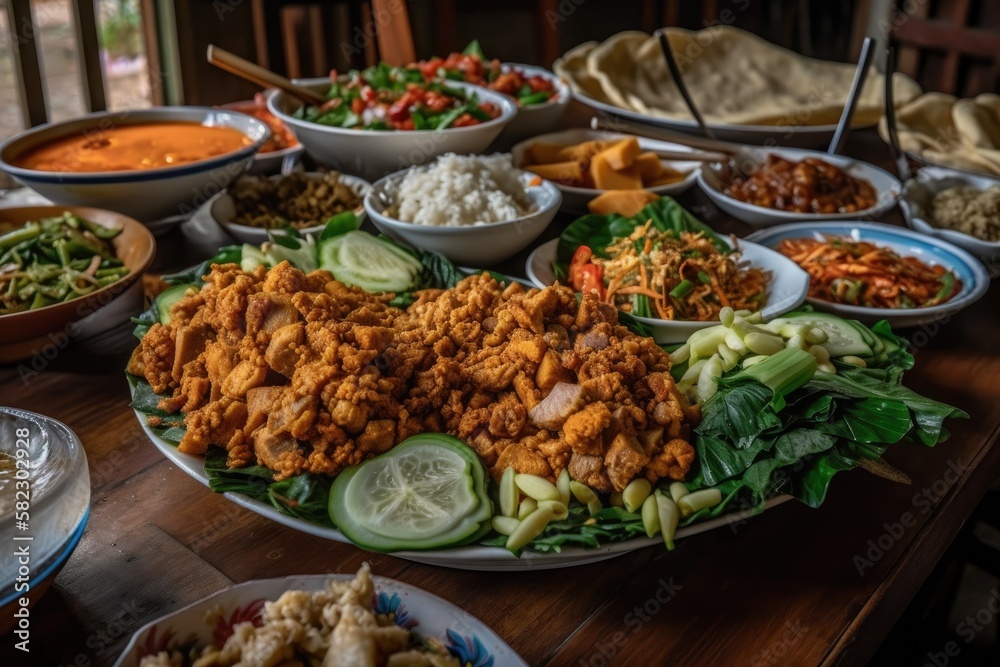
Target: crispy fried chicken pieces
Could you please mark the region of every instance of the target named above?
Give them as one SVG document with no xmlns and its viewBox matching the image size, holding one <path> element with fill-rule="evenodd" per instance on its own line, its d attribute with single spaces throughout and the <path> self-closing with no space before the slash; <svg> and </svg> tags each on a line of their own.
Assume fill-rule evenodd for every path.
<svg viewBox="0 0 1000 667">
<path fill-rule="evenodd" d="M 695 458 L 687 437 L 700 416 L 673 384 L 667 354 L 650 339 L 636 336 L 617 323 L 616 310 L 587 295 L 579 303 L 572 289 L 563 286 L 526 290 L 517 283 L 505 287 L 486 274 L 468 277 L 452 290 L 427 290 L 405 311 L 388 306 L 388 297 L 344 286 L 323 270 L 306 275 L 286 263 L 246 274 L 235 265 L 213 266 L 202 291 L 175 304 L 169 326 L 153 325 L 133 355 L 128 371 L 145 377 L 157 393 L 169 394 L 160 407 L 185 413 L 187 432 L 178 448 L 197 455 L 213 444 L 225 447 L 231 468 L 259 463 L 275 470 L 278 480 L 308 471 L 329 476 L 384 451 L 415 433 L 443 430 L 472 445 L 497 479 L 507 467 L 553 479 L 566 467 L 573 478 L 603 492 L 620 491 L 635 477 L 683 479 Z"/>
</svg>

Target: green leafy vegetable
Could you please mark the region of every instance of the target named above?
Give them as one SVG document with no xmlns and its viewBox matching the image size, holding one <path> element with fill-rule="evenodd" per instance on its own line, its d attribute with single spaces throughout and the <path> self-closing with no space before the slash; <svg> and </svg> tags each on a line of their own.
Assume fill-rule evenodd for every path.
<svg viewBox="0 0 1000 667">
<path fill-rule="evenodd" d="M 654 227 L 665 232 L 671 232 L 678 236 L 683 232 L 704 233 L 720 251 L 729 254 L 733 249 L 709 227 L 695 217 L 670 197 L 662 197 L 648 205 L 637 214 L 628 218 L 615 214 L 603 216 L 591 214 L 580 217 L 568 226 L 558 238 L 556 269 L 564 272 L 577 248 L 586 244 L 598 257 L 607 258 L 605 250 L 615 239 L 629 236 L 635 228 L 651 220 Z"/>
<path fill-rule="evenodd" d="M 838 362 L 836 373 L 818 372 L 812 354 L 791 346 L 744 370 L 735 369 L 718 379 L 718 391 L 704 405 L 694 444 L 698 455 L 698 474 L 694 485 L 725 486 L 760 510 L 769 496 L 779 492 L 789 493 L 810 506 L 822 504 L 835 473 L 854 468 L 862 458 L 879 459 L 889 446 L 914 438 L 930 447 L 948 437 L 942 423 L 949 417 L 967 417 L 965 412 L 919 395 L 901 384 L 903 371 L 911 367 L 914 359 L 906 350 L 906 341 L 896 337 L 885 323 L 881 323 L 863 335 L 878 339 L 885 348 L 880 365 L 875 357 L 866 369 Z"/>
<path fill-rule="evenodd" d="M 326 527 L 333 527 L 328 515 L 327 504 L 329 496 L 330 482 L 317 475 L 306 473 L 277 482 L 273 481 L 273 472 L 262 466 L 249 466 L 241 468 L 227 468 L 226 463 L 226 453 L 221 447 L 210 447 L 205 454 L 204 469 L 209 479 L 209 488 L 218 493 L 234 492 L 270 504 L 284 514 Z"/>
</svg>

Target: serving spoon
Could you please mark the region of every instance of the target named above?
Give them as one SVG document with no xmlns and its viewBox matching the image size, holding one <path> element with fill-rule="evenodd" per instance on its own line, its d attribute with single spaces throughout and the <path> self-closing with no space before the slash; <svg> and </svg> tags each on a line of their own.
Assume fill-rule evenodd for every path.
<svg viewBox="0 0 1000 667">
<path fill-rule="evenodd" d="M 308 105 L 319 106 L 326 102 L 325 97 L 308 89 L 298 85 L 286 78 L 221 48 L 211 44 L 207 47 L 207 58 L 208 62 L 224 70 L 265 88 L 278 88 L 299 99 Z"/>
</svg>

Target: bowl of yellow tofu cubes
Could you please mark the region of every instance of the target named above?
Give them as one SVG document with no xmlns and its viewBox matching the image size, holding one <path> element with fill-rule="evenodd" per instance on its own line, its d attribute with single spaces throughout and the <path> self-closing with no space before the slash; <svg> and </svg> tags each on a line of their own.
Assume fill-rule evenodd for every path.
<svg viewBox="0 0 1000 667">
<path fill-rule="evenodd" d="M 663 195 L 676 195 L 692 186 L 696 180 L 700 163 L 695 161 L 670 161 L 660 159 L 654 151 L 691 152 L 692 148 L 678 144 L 635 136 L 588 129 L 572 129 L 534 137 L 516 144 L 511 150 L 513 165 L 552 182 L 563 192 L 562 210 L 571 213 L 592 213 L 605 215 L 625 208 L 639 210 L 651 201 Z"/>
</svg>

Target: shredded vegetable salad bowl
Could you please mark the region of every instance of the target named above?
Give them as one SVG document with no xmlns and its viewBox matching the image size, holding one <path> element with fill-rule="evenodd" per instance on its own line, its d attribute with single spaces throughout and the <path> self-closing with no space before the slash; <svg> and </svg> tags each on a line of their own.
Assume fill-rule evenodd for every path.
<svg viewBox="0 0 1000 667">
<path fill-rule="evenodd" d="M 804 303 L 810 278 L 789 259 L 762 245 L 720 236 L 669 197 L 660 197 L 632 216 L 617 214 L 582 216 L 565 228 L 559 237 L 536 248 L 527 259 L 526 272 L 533 283 L 542 288 L 562 281 L 579 292 L 596 294 L 603 302 L 618 309 L 620 319 L 637 322 L 659 344 L 682 343 L 697 331 L 714 325 L 722 307 L 759 314 L 765 319 L 776 317 Z"/>
<path fill-rule="evenodd" d="M 796 223 L 759 231 L 749 236 L 748 240 L 788 254 L 810 272 L 811 280 L 808 302 L 817 308 L 869 324 L 885 319 L 895 328 L 911 327 L 949 317 L 983 297 L 991 281 L 981 262 L 967 252 L 944 240 L 905 229 L 884 224 L 860 222 L 830 222 L 826 223 Z"/>
<path fill-rule="evenodd" d="M 510 97 L 482 87 L 456 81 L 420 82 L 406 80 L 403 71 L 380 67 L 332 79 L 327 78 L 305 79 L 297 83 L 327 96 L 329 101 L 321 107 L 303 107 L 302 103 L 281 91 L 273 91 L 268 98 L 268 108 L 292 129 L 309 154 L 320 163 L 371 181 L 410 165 L 424 164 L 445 153 L 471 154 L 482 152 L 518 114 L 516 104 Z"/>
<path fill-rule="evenodd" d="M 155 241 L 149 230 L 136 220 L 110 211 L 83 207 L 44 206 L 0 209 L 0 286 L 3 290 L 0 313 L 0 364 L 49 353 L 47 349 L 63 347 L 68 340 L 84 340 L 128 321 L 131 316 L 141 311 L 143 298 L 141 277 L 152 261 L 155 253 Z"/>
</svg>

